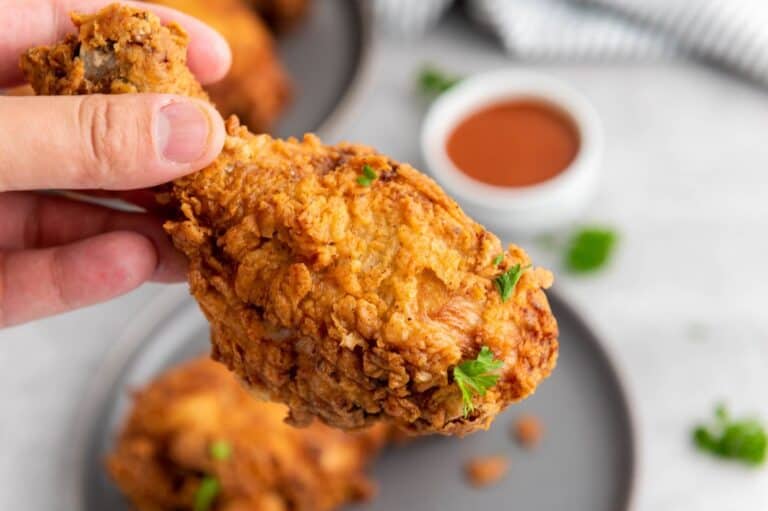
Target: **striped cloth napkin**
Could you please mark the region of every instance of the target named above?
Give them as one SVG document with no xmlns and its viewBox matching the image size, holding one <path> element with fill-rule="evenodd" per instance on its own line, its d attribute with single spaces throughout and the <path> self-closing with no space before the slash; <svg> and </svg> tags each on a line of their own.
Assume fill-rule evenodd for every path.
<svg viewBox="0 0 768 511">
<path fill-rule="evenodd" d="M 522 60 L 548 61 L 597 60 L 652 60 L 682 54 L 715 64 L 762 83 L 768 85 L 768 0 L 465 0 L 468 11 L 473 18 L 495 32 L 509 53 Z M 451 4 L 451 0 L 373 0 L 383 25 L 402 34 L 418 34 L 428 29 Z"/>
</svg>

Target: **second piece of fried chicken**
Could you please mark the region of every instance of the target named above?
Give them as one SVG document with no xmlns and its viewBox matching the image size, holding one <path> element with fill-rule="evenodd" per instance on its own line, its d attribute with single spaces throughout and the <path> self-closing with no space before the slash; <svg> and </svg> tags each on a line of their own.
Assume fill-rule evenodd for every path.
<svg viewBox="0 0 768 511">
<path fill-rule="evenodd" d="M 254 132 L 267 132 L 290 101 L 291 93 L 290 81 L 276 54 L 275 43 L 268 29 L 258 15 L 249 8 L 243 0 L 149 0 L 185 12 L 202 20 L 220 32 L 227 40 L 232 50 L 232 65 L 226 77 L 217 83 L 206 86 L 213 102 L 223 115 L 237 115 Z"/>
<path fill-rule="evenodd" d="M 501 409 L 531 394 L 554 367 L 558 350 L 556 325 L 543 290 L 552 283 L 552 275 L 544 269 L 527 269 L 503 296 L 497 288 L 498 279 L 507 272 L 528 267 L 530 261 L 523 250 L 513 245 L 503 250 L 499 239 L 471 219 L 428 176 L 361 145 L 324 146 L 315 136 L 283 141 L 250 133 L 231 118 L 225 150 L 211 167 L 176 181 L 163 199 L 180 213 L 165 225 L 177 247 L 188 256 L 190 288 L 211 324 L 214 357 L 235 371 L 257 394 L 288 404 L 292 423 L 308 424 L 314 416 L 343 429 L 360 429 L 377 420 L 389 420 L 414 433 L 462 434 L 486 427 Z M 455 377 L 457 369 L 490 349 L 495 373 L 489 388 L 460 387 Z M 34 76 L 50 73 L 44 61 L 25 62 L 25 69 Z M 133 16 L 131 8 L 113 8 L 126 17 Z M 145 46 L 146 59 L 155 59 L 154 50 Z M 154 31 L 167 30 L 155 19 Z"/>
<path fill-rule="evenodd" d="M 165 373 L 135 395 L 133 407 L 107 461 L 108 472 L 138 511 L 177 511 L 207 509 L 225 511 L 249 510 L 270 511 L 329 511 L 349 502 L 364 499 L 371 495 L 373 487 L 363 472 L 368 462 L 374 458 L 387 437 L 387 427 L 379 425 L 360 433 L 345 433 L 317 423 L 303 429 L 297 429 L 283 423 L 287 410 L 283 405 L 255 401 L 242 387 L 232 374 L 219 364 L 209 360 L 201 359 L 186 363 Z M 208 509 L 201 506 L 205 485 L 216 487 Z"/>
</svg>

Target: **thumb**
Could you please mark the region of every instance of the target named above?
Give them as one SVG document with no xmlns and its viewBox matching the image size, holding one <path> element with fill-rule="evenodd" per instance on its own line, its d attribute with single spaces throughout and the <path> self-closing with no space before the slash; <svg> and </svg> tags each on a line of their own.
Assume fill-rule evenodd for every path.
<svg viewBox="0 0 768 511">
<path fill-rule="evenodd" d="M 166 182 L 204 167 L 213 161 L 223 147 L 225 132 L 223 120 L 213 106 L 203 101 L 181 96 L 153 94 L 117 95 L 13 97 L 0 98 L 0 191 L 61 188 L 70 189 L 107 189 L 114 190 L 143 188 Z"/>
</svg>

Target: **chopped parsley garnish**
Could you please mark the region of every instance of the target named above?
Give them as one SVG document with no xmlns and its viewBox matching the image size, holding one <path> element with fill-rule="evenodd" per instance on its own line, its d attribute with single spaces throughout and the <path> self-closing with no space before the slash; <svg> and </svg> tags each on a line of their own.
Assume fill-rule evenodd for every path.
<svg viewBox="0 0 768 511">
<path fill-rule="evenodd" d="M 484 396 L 487 390 L 492 387 L 498 382 L 499 375 L 495 372 L 503 366 L 503 362 L 499 360 L 495 360 L 493 353 L 487 346 L 483 346 L 475 360 L 471 360 L 460 363 L 453 369 L 453 377 L 461 392 L 463 401 L 463 413 L 464 417 L 474 410 L 473 399 L 474 395 Z"/>
<path fill-rule="evenodd" d="M 421 71 L 418 78 L 418 82 L 421 89 L 425 94 L 437 96 L 448 90 L 461 81 L 461 77 L 447 75 L 447 74 L 433 66 L 427 65 Z"/>
<path fill-rule="evenodd" d="M 498 254 L 493 260 L 493 265 L 495 266 L 499 266 L 503 260 L 504 259 L 504 255 L 502 254 Z"/>
<path fill-rule="evenodd" d="M 521 267 L 521 264 L 516 264 L 496 278 L 494 282 L 501 297 L 502 302 L 506 302 L 511 296 L 515 287 L 520 279 L 521 275 L 532 266 Z"/>
<path fill-rule="evenodd" d="M 209 511 L 220 491 L 220 483 L 215 477 L 209 476 L 205 476 L 202 480 L 194 496 L 194 511 Z"/>
<path fill-rule="evenodd" d="M 232 453 L 232 445 L 228 442 L 223 440 L 219 440 L 212 443 L 209 448 L 209 452 L 212 459 L 219 461 L 226 461 L 231 457 Z"/>
<path fill-rule="evenodd" d="M 574 234 L 569 241 L 565 258 L 566 268 L 573 272 L 582 273 L 596 270 L 603 266 L 610 258 L 617 239 L 616 233 L 610 229 L 598 227 L 588 227 L 582 229 Z"/>
<path fill-rule="evenodd" d="M 365 187 L 369 187 L 378 177 L 377 173 L 373 170 L 371 166 L 367 164 L 363 166 L 362 175 L 358 176 L 357 183 Z"/>
<path fill-rule="evenodd" d="M 761 465 L 765 461 L 768 442 L 768 436 L 764 427 L 759 421 L 752 419 L 732 420 L 729 415 L 725 406 L 721 405 L 716 408 L 714 422 L 708 426 L 700 425 L 693 430 L 693 441 L 699 449 L 721 458 L 734 460 L 751 465 Z"/>
</svg>

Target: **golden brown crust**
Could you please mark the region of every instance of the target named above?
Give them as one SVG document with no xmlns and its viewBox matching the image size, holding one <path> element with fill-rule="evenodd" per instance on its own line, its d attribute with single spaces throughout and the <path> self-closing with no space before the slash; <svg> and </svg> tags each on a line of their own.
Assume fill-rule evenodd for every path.
<svg viewBox="0 0 768 511">
<path fill-rule="evenodd" d="M 224 116 L 237 115 L 253 132 L 266 132 L 291 100 L 291 83 L 276 54 L 272 35 L 257 14 L 250 9 L 243 0 L 153 0 L 154 3 L 170 6 L 200 19 L 219 31 L 227 40 L 231 48 L 233 60 L 228 76 L 217 83 L 206 86 L 213 102 Z"/>
<path fill-rule="evenodd" d="M 196 491 L 204 474 L 215 477 L 222 487 L 214 509 L 233 511 L 243 509 L 271 511 L 328 511 L 350 501 L 366 498 L 371 494 L 372 485 L 363 472 L 365 466 L 383 444 L 387 433 L 382 425 L 357 434 L 344 433 L 316 423 L 304 429 L 294 429 L 283 421 L 288 409 L 281 405 L 255 401 L 224 367 L 212 361 L 201 359 L 185 364 L 164 374 L 144 389 L 136 393 L 134 405 L 107 463 L 111 476 L 139 511 L 180 511 L 193 509 Z M 222 440 L 232 447 L 228 460 L 213 460 L 210 454 L 210 445 Z"/>
<path fill-rule="evenodd" d="M 211 323 L 213 354 L 259 393 L 290 406 L 292 423 L 307 424 L 314 416 L 339 429 L 360 429 L 377 420 L 391 420 L 412 433 L 462 434 L 486 427 L 501 409 L 531 394 L 554 367 L 557 356 L 557 326 L 543 290 L 551 285 L 552 275 L 542 268 L 525 271 L 507 303 L 502 301 L 493 279 L 516 264 L 526 266 L 531 262 L 523 250 L 511 244 L 504 252 L 498 238 L 467 217 L 436 183 L 413 168 L 358 145 L 325 146 L 314 136 L 284 141 L 250 133 L 232 117 L 224 150 L 214 165 L 177 181 L 162 199 L 179 213 L 165 225 L 177 247 L 188 256 L 190 288 Z M 463 417 L 461 392 L 452 377 L 455 365 L 475 357 L 485 345 L 503 362 L 498 383 L 483 396 L 474 396 L 474 412 Z M 379 176 L 369 188 L 356 181 L 368 164 Z M 503 251 L 503 261 L 497 266 L 493 260 Z"/>
<path fill-rule="evenodd" d="M 212 167 L 176 181 L 171 198 L 184 216 L 165 225 L 175 243 L 189 258 L 191 289 L 211 323 L 215 358 L 225 363 L 254 388 L 291 407 L 291 421 L 303 425 L 316 415 L 334 427 L 357 429 L 386 417 L 411 431 L 459 434 L 485 427 L 502 408 L 529 395 L 554 366 L 557 352 L 557 328 L 542 290 L 551 283 L 551 273 L 538 269 L 524 273 L 511 299 L 503 304 L 492 280 L 507 267 L 531 262 L 521 248 L 510 246 L 499 268 L 491 262 L 502 250 L 499 240 L 466 216 L 431 179 L 362 145 L 323 146 L 315 136 L 285 141 L 250 134 L 231 119 L 226 149 Z M 474 357 L 486 345 L 505 363 L 499 383 L 475 401 L 475 412 L 463 418 L 461 394 L 452 379 L 452 369 L 463 360 Z M 356 181 L 367 164 L 381 176 L 368 188 Z"/>
<path fill-rule="evenodd" d="M 66 95 L 112 93 L 165 92 L 209 99 L 186 65 L 187 33 L 174 22 L 163 26 L 156 16 L 143 10 L 114 4 L 93 15 L 72 14 L 72 20 L 79 32 L 69 36 L 61 43 L 30 49 L 21 58 L 20 65 L 28 81 L 39 95 Z"/>
</svg>

